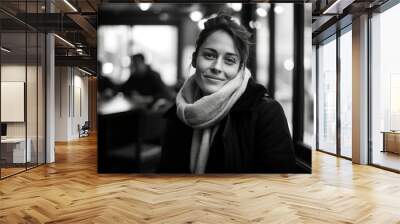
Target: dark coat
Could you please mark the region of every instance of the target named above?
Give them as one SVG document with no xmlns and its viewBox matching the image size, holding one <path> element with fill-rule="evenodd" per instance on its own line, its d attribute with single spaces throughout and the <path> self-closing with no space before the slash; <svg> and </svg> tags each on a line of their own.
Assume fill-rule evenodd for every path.
<svg viewBox="0 0 400 224">
<path fill-rule="evenodd" d="M 287 121 L 282 108 L 278 102 L 267 96 L 265 88 L 250 79 L 245 91 L 229 112 L 226 118 L 221 121 L 221 125 L 215 137 L 210 150 L 208 161 L 206 168 L 206 173 L 212 172 L 223 173 L 289 173 L 294 171 L 295 165 L 295 156 L 292 141 L 288 127 Z M 190 152 L 193 129 L 180 121 L 176 114 L 176 104 L 165 115 L 167 122 L 167 128 L 165 133 L 160 166 L 158 171 L 164 173 L 190 173 Z"/>
</svg>

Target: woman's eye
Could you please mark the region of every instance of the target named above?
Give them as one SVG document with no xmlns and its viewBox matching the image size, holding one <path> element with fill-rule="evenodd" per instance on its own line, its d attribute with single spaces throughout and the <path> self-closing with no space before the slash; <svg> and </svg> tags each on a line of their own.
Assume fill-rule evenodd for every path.
<svg viewBox="0 0 400 224">
<path fill-rule="evenodd" d="M 211 53 L 204 53 L 203 56 L 207 59 L 215 59 L 215 55 Z"/>
<path fill-rule="evenodd" d="M 232 65 L 236 63 L 236 59 L 232 58 L 226 58 L 225 61 L 228 65 Z"/>
</svg>

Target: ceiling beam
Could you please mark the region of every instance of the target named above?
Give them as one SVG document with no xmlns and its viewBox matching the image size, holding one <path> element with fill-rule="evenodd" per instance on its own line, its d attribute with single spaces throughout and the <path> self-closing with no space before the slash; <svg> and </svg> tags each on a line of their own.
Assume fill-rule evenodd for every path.
<svg viewBox="0 0 400 224">
<path fill-rule="evenodd" d="M 97 59 L 89 56 L 55 56 L 55 65 L 58 66 L 77 66 L 86 67 L 94 71 L 96 71 L 97 63 Z"/>
<path fill-rule="evenodd" d="M 91 46 L 95 46 L 97 45 L 96 38 L 97 32 L 95 28 L 88 22 L 86 18 L 79 14 L 68 14 L 67 16 L 72 20 L 78 25 L 82 28 L 83 31 L 87 34 L 89 38 L 86 38 L 86 40 L 89 44 Z"/>
<path fill-rule="evenodd" d="M 344 10 L 345 9 L 355 1 L 356 0 L 337 0 L 333 2 L 329 5 L 323 10 L 322 14 L 342 14 Z"/>
</svg>

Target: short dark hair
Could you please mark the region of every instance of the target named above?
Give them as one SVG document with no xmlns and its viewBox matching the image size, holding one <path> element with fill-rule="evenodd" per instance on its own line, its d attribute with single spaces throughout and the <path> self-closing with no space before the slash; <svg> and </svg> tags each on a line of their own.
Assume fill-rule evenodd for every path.
<svg viewBox="0 0 400 224">
<path fill-rule="evenodd" d="M 199 49 L 204 42 L 207 38 L 209 36 L 216 31 L 220 30 L 224 31 L 229 34 L 232 38 L 239 53 L 240 57 L 240 64 L 239 68 L 240 68 L 247 63 L 247 59 L 249 54 L 249 49 L 250 39 L 251 33 L 243 26 L 234 21 L 230 15 L 224 14 L 220 14 L 215 17 L 208 19 L 204 24 L 204 29 L 200 33 L 198 38 L 196 42 L 196 46 L 195 51 L 192 56 L 192 64 L 194 68 L 195 66 L 196 60 Z"/>
</svg>

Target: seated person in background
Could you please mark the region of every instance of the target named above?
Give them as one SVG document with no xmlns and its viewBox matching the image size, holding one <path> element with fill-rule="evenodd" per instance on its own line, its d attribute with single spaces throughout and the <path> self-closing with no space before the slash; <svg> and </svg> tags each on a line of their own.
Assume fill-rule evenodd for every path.
<svg viewBox="0 0 400 224">
<path fill-rule="evenodd" d="M 143 54 L 136 54 L 131 57 L 131 76 L 125 84 L 124 89 L 130 93 L 128 94 L 133 102 L 141 105 L 145 105 L 154 110 L 157 110 L 165 107 L 173 102 L 175 98 L 175 94 L 163 82 L 160 77 L 160 74 L 152 69 L 150 66 L 145 63 L 145 59 Z"/>
</svg>

